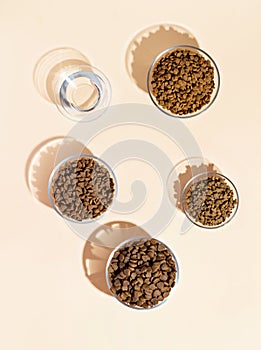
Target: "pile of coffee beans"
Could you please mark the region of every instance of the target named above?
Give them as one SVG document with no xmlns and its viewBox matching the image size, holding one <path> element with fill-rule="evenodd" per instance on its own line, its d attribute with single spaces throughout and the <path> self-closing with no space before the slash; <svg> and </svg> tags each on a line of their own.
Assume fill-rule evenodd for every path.
<svg viewBox="0 0 261 350">
<path fill-rule="evenodd" d="M 214 78 L 214 69 L 211 65 L 210 60 L 205 59 L 202 55 L 195 51 L 188 49 L 183 49 L 179 48 L 167 53 L 157 61 L 153 68 L 150 86 L 151 92 L 154 96 L 157 102 L 162 108 L 167 110 L 176 115 L 184 115 L 194 113 L 210 102 L 212 93 L 215 87 Z"/>
<path fill-rule="evenodd" d="M 105 212 L 112 203 L 115 191 L 115 186 L 114 181 L 110 174 L 109 170 L 97 160 L 86 156 L 79 156 L 63 163 L 55 173 L 52 179 L 50 194 L 51 194 L 54 205 L 63 216 L 77 221 L 81 221 L 95 219 Z"/>
<path fill-rule="evenodd" d="M 223 177 L 216 175 L 211 175 L 194 182 L 185 193 L 183 201 L 183 208 L 187 214 L 202 225 L 207 226 L 215 226 L 220 225 L 226 221 L 231 215 L 233 210 L 237 204 L 237 200 L 234 195 L 234 192 Z"/>
<path fill-rule="evenodd" d="M 167 298 L 176 281 L 177 275 L 177 266 L 170 250 L 164 245 L 156 239 L 142 239 L 125 245 L 115 252 L 110 262 L 108 269 L 108 275 L 110 283 L 110 290 L 120 301 L 130 306 L 137 308 L 150 308 Z"/>
</svg>

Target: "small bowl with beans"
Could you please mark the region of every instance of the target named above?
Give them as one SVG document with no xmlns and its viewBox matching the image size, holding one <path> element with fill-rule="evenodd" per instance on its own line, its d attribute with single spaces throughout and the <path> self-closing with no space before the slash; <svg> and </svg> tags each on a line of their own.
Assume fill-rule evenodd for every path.
<svg viewBox="0 0 261 350">
<path fill-rule="evenodd" d="M 113 250 L 107 262 L 106 271 L 106 279 L 108 287 L 114 297 L 125 306 L 138 310 L 145 310 L 152 309 L 161 305 L 168 299 L 175 289 L 177 285 L 179 277 L 179 266 L 173 251 L 160 241 L 153 238 L 151 239 L 140 237 L 136 237 L 128 240 L 122 243 Z"/>
<path fill-rule="evenodd" d="M 87 223 L 97 219 L 107 212 L 113 203 L 117 193 L 117 183 L 115 175 L 109 165 L 99 158 L 88 154 L 77 154 L 69 157 L 63 160 L 55 167 L 50 176 L 48 186 L 48 192 L 50 203 L 57 213 L 67 220 L 79 223 Z"/>
<path fill-rule="evenodd" d="M 162 52 L 155 58 L 150 67 L 147 78 L 147 85 L 149 94 L 152 101 L 161 111 L 173 117 L 184 118 L 188 118 L 196 116 L 207 110 L 215 100 L 218 94 L 220 85 L 220 76 L 218 68 L 214 60 L 204 51 L 196 47 L 185 45 L 180 46 L 174 46 Z"/>
<path fill-rule="evenodd" d="M 191 178 L 183 189 L 182 196 L 182 209 L 190 221 L 197 226 L 204 228 L 218 228 L 225 225 L 232 220 L 238 210 L 239 200 L 238 192 L 234 184 L 225 176 L 216 172 L 207 172 L 198 174 Z"/>
</svg>

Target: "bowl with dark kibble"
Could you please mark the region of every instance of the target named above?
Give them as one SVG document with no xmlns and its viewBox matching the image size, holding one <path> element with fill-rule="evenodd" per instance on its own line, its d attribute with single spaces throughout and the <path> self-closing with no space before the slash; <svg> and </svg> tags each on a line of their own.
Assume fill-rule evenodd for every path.
<svg viewBox="0 0 261 350">
<path fill-rule="evenodd" d="M 151 309 L 163 304 L 170 296 L 173 292 L 178 282 L 179 276 L 179 267 L 175 254 L 165 244 L 160 241 L 153 238 L 151 239 L 138 237 L 126 241 L 117 246 L 111 254 L 108 260 L 106 268 L 106 278 L 108 287 L 115 298 L 124 305 L 134 309 L 140 310 Z"/>
<path fill-rule="evenodd" d="M 150 67 L 147 78 L 148 91 L 152 101 L 161 111 L 173 117 L 184 118 L 188 118 L 196 116 L 200 114 L 211 106 L 218 94 L 220 83 L 220 77 L 218 68 L 214 60 L 205 51 L 192 46 L 185 45 L 181 46 L 174 46 L 162 52 L 155 58 Z"/>
<path fill-rule="evenodd" d="M 225 176 L 216 172 L 205 172 L 207 173 L 202 173 L 195 176 L 187 183 L 183 190 L 182 197 L 182 207 L 184 212 L 190 221 L 199 227 L 208 228 L 217 228 L 223 226 L 232 220 L 238 210 L 239 200 L 238 192 L 234 184 Z"/>
<path fill-rule="evenodd" d="M 48 188 L 48 193 L 50 202 L 53 208 L 64 218 L 71 221 L 81 223 L 86 223 L 100 218 L 112 205 L 116 195 L 117 189 L 117 184 L 115 176 L 109 165 L 99 158 L 88 154 L 79 154 L 67 158 L 60 162 L 54 169 L 49 179 Z"/>
</svg>

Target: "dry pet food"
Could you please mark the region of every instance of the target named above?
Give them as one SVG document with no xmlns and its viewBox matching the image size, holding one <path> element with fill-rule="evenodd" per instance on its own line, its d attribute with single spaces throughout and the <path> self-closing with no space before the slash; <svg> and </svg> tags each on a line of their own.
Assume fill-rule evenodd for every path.
<svg viewBox="0 0 261 350">
<path fill-rule="evenodd" d="M 156 62 L 152 72 L 151 91 L 159 105 L 163 108 L 177 115 L 184 115 L 194 113 L 210 102 L 211 96 L 215 86 L 214 79 L 214 69 L 211 65 L 210 60 L 205 59 L 202 55 L 189 49 L 175 49 L 172 51 L 167 53 Z"/>
<path fill-rule="evenodd" d="M 185 193 L 183 204 L 185 212 L 197 222 L 205 226 L 214 226 L 219 225 L 226 221 L 226 219 L 230 217 L 234 208 L 237 204 L 237 200 L 234 196 L 234 192 L 224 178 L 217 175 L 212 175 L 194 182 Z"/>
<path fill-rule="evenodd" d="M 55 206 L 63 216 L 77 221 L 81 221 L 96 218 L 103 214 L 112 203 L 115 190 L 115 185 L 108 169 L 95 159 L 84 156 L 79 156 L 78 158 L 74 158 L 63 163 L 56 172 L 53 177 L 51 187 L 51 195 Z"/>
<path fill-rule="evenodd" d="M 111 286 L 111 291 L 122 302 L 130 306 L 138 308 L 150 308 L 167 298 L 176 281 L 177 271 L 177 266 L 170 250 L 164 245 L 155 239 L 141 240 L 131 244 L 122 247 L 115 252 L 108 268 L 108 274 Z"/>
</svg>

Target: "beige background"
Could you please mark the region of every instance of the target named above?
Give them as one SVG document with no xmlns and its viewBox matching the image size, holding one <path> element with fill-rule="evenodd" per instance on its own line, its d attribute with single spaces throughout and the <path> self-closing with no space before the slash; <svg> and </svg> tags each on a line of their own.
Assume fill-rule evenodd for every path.
<svg viewBox="0 0 261 350">
<path fill-rule="evenodd" d="M 260 272 L 261 262 L 260 253 L 260 161 L 260 72 L 261 52 L 259 47 L 261 30 L 260 23 L 261 2 L 256 0 L 245 1 L 239 0 L 211 2 L 206 0 L 192 1 L 99 1 L 22 1 L 2 0 L 0 6 L 1 68 L 1 179 L 0 294 L 0 348 L 7 350 L 132 349 L 152 349 L 166 348 L 182 350 L 198 349 L 203 350 L 256 350 L 261 348 L 260 331 L 261 291 Z M 75 235 L 53 211 L 35 200 L 27 189 L 24 174 L 25 165 L 31 151 L 41 142 L 51 137 L 65 135 L 72 126 L 71 122 L 59 115 L 57 109 L 38 95 L 32 81 L 32 72 L 37 59 L 47 51 L 60 46 L 74 47 L 84 53 L 92 63 L 108 74 L 113 87 L 113 104 L 128 102 L 150 103 L 148 96 L 132 82 L 125 69 L 125 56 L 129 43 L 140 30 L 152 25 L 167 22 L 183 25 L 192 32 L 201 46 L 215 58 L 220 68 L 222 83 L 218 100 L 206 114 L 185 122 L 196 137 L 206 157 L 214 161 L 238 186 L 241 202 L 237 217 L 226 227 L 211 232 L 194 228 L 186 235 L 178 235 L 174 221 L 160 237 L 177 252 L 182 268 L 181 280 L 176 294 L 162 307 L 150 312 L 136 312 L 124 307 L 94 287 L 85 276 L 82 264 L 82 256 L 85 242 Z"/>
</svg>

